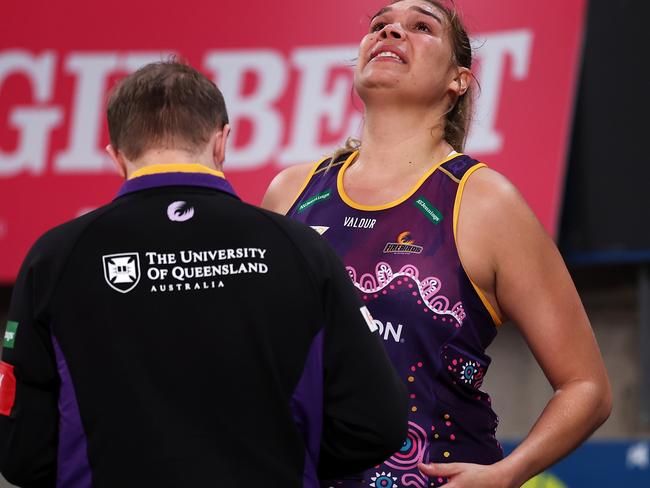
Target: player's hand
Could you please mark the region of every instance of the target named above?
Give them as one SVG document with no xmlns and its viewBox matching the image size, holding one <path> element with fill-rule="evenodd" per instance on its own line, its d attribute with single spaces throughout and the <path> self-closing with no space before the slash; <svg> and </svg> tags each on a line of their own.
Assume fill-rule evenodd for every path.
<svg viewBox="0 0 650 488">
<path fill-rule="evenodd" d="M 419 464 L 418 467 L 421 472 L 432 479 L 445 478 L 449 481 L 443 486 L 446 488 L 512 488 L 514 486 L 497 465 L 484 465 L 465 463 L 432 463 L 428 464 Z"/>
</svg>

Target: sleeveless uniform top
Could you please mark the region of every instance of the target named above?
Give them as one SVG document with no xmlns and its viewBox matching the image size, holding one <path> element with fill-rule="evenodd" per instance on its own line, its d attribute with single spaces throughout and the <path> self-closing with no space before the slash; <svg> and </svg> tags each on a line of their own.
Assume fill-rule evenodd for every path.
<svg viewBox="0 0 650 488">
<path fill-rule="evenodd" d="M 375 332 L 381 336 L 396 370 L 408 387 L 410 396 L 408 436 L 401 450 L 376 468 L 361 474 L 356 479 L 325 482 L 322 486 L 358 486 L 361 479 L 368 487 L 438 487 L 446 480 L 425 478 L 416 467 L 419 462 L 465 462 L 491 464 L 503 458 L 502 449 L 495 436 L 498 419 L 491 408 L 489 396 L 479 389 L 491 360 L 484 352 L 495 336 L 499 318 L 479 289 L 469 280 L 459 257 L 455 237 L 458 213 L 465 183 L 474 171 L 485 166 L 465 155 L 454 153 L 430 169 L 409 193 L 398 200 L 382 206 L 366 206 L 355 203 L 345 193 L 342 182 L 344 173 L 357 156 L 355 152 L 344 155 L 331 164 L 330 158 L 316 164 L 287 215 L 310 225 L 327 239 L 341 257 L 360 297 L 370 311 Z"/>
</svg>

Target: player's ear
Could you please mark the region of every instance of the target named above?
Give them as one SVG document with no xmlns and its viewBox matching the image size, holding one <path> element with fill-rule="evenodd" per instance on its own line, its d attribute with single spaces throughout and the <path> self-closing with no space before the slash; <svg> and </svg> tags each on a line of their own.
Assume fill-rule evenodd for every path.
<svg viewBox="0 0 650 488">
<path fill-rule="evenodd" d="M 116 150 L 113 146 L 109 144 L 105 148 L 111 159 L 116 167 L 118 172 L 122 177 L 126 179 L 127 175 L 126 163 L 122 154 L 119 150 Z"/>
<path fill-rule="evenodd" d="M 457 96 L 461 96 L 466 93 L 469 87 L 471 80 L 471 72 L 468 68 L 464 67 L 458 67 L 456 72 L 452 80 L 449 85 L 449 89 Z"/>
<path fill-rule="evenodd" d="M 228 137 L 230 133 L 230 124 L 225 124 L 222 129 L 218 130 L 215 136 L 215 142 L 213 155 L 215 166 L 220 169 L 222 166 L 225 159 L 226 146 Z"/>
</svg>

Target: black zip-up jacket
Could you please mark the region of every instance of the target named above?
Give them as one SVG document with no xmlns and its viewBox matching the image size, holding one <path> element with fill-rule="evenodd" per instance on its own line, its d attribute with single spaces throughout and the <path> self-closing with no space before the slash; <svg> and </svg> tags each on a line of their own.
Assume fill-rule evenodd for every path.
<svg viewBox="0 0 650 488">
<path fill-rule="evenodd" d="M 317 478 L 339 477 L 369 468 L 399 450 L 407 433 L 407 391 L 393 370 L 378 337 L 368 330 L 372 319 L 357 300 L 354 289 L 339 259 L 315 230 L 240 201 L 222 176 L 196 165 L 149 168 L 125 183 L 114 202 L 46 233 L 31 249 L 19 273 L 10 307 L 0 366 L 0 470 L 11 483 L 27 487 L 93 488 L 154 487 L 317 487 Z"/>
</svg>

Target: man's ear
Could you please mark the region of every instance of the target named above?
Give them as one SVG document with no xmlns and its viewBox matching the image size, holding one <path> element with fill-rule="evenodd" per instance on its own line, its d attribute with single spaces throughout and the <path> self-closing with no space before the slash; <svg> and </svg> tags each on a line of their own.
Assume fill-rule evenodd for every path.
<svg viewBox="0 0 650 488">
<path fill-rule="evenodd" d="M 126 179 L 127 175 L 126 163 L 122 154 L 119 150 L 116 150 L 113 146 L 109 144 L 105 148 L 110 157 L 114 164 L 118 172 L 122 177 Z"/>
<path fill-rule="evenodd" d="M 229 124 L 225 124 L 222 129 L 221 129 L 216 133 L 213 157 L 214 162 L 217 169 L 221 170 L 225 158 L 226 146 L 228 137 L 231 129 Z"/>
</svg>

